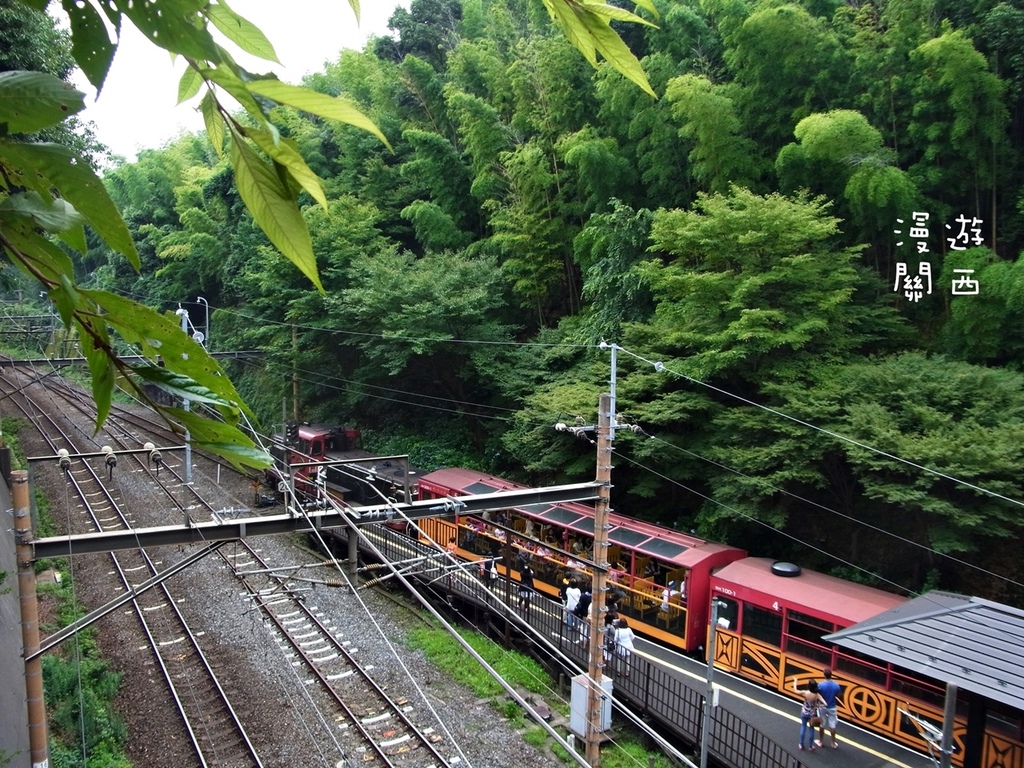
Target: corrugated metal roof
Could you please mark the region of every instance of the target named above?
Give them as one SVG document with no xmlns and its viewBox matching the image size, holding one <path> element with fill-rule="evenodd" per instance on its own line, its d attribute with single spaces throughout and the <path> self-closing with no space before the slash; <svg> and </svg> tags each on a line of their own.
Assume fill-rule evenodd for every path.
<svg viewBox="0 0 1024 768">
<path fill-rule="evenodd" d="M 838 645 L 899 666 L 943 683 L 952 682 L 960 688 L 1006 704 L 1024 710 L 1024 611 L 980 598 L 939 591 L 932 591 L 879 615 L 824 638 Z"/>
</svg>

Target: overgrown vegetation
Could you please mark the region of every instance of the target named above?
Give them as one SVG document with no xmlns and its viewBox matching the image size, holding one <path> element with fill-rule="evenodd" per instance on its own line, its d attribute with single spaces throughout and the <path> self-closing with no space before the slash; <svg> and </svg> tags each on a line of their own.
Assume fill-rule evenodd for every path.
<svg viewBox="0 0 1024 768">
<path fill-rule="evenodd" d="M 428 627 L 412 629 L 408 634 L 409 642 L 412 647 L 421 650 L 429 660 L 478 695 L 490 697 L 502 695 L 504 690 L 444 629 Z M 541 665 L 534 659 L 505 649 L 479 633 L 460 629 L 460 634 L 481 657 L 497 671 L 501 678 L 514 688 L 544 695 L 550 691 L 553 681 Z"/>
<path fill-rule="evenodd" d="M 516 728 L 525 728 L 522 738 L 537 748 L 550 748 L 557 757 L 569 764 L 568 754 L 538 725 L 528 725 L 524 710 L 513 700 L 506 697 L 504 690 L 462 646 L 454 642 L 446 630 L 434 627 L 412 629 L 407 635 L 409 646 L 423 652 L 426 658 L 481 697 L 491 697 L 496 710 Z M 516 689 L 549 698 L 556 683 L 539 663 L 532 658 L 504 648 L 481 634 L 459 628 L 458 632 L 483 659 L 508 683 Z M 629 727 L 620 725 L 616 730 L 615 746 L 602 749 L 601 764 L 610 768 L 631 768 L 637 764 L 647 766 L 652 759 L 655 768 L 670 768 L 671 764 L 662 753 L 650 753 L 644 748 L 640 739 Z M 564 717 L 568 717 L 568 707 L 564 703 L 545 698 L 545 702 Z"/>
<path fill-rule="evenodd" d="M 321 179 L 325 205 L 312 193 L 298 196 L 324 292 L 313 289 L 302 270 L 286 267 L 249 215 L 219 134 L 188 136 L 107 173 L 105 183 L 139 249 L 142 273 L 127 271 L 114 249 L 96 240 L 75 267 L 108 289 L 162 308 L 200 291 L 210 302 L 221 348 L 262 350 L 262 366 L 230 363 L 230 374 L 265 424 L 276 422 L 297 381 L 300 418 L 358 425 L 374 451 L 411 454 L 417 467 L 471 466 L 536 483 L 589 479 L 595 470 L 592 447 L 550 429 L 578 416 L 590 424 L 608 377 L 608 358 L 594 349 L 600 339 L 620 343 L 618 407 L 656 439 L 621 433 L 615 479 L 615 510 L 823 569 L 853 562 L 864 580 L 918 590 L 927 583 L 1009 602 L 1023 601 L 1024 565 L 1001 555 L 1024 531 L 1017 508 L 781 418 L 763 405 L 1013 498 L 1023 497 L 1024 353 L 1021 312 L 1024 234 L 1024 8 L 1021 4 L 932 0 L 657 1 L 657 26 L 622 25 L 629 49 L 643 62 L 656 100 L 604 63 L 592 68 L 550 24 L 538 0 L 416 0 L 393 19 L 393 35 L 341 56 L 305 81 L 317 93 L 349 98 L 374 120 L 394 151 L 365 133 L 282 106 L 272 116 Z M 931 275 L 931 292 L 915 297 L 896 276 L 900 266 Z M 953 295 L 954 270 L 973 270 L 980 294 Z M 914 212 L 928 213 L 927 226 L 911 229 Z M 972 222 L 961 239 L 957 218 Z"/>
<path fill-rule="evenodd" d="M 42 658 L 50 738 L 50 764 L 58 768 L 131 768 L 123 752 L 127 732 L 123 721 L 113 707 L 121 677 L 100 656 L 93 629 L 84 629 Z M 46 628 L 52 632 L 69 624 L 85 614 L 75 602 L 70 575 L 63 571 L 60 583 L 40 585 L 39 592 L 54 604 L 55 624 Z"/>
</svg>

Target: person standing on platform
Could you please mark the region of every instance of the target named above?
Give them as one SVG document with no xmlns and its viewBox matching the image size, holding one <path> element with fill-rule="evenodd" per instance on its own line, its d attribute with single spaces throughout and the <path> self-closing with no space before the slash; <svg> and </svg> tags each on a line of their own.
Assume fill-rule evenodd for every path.
<svg viewBox="0 0 1024 768">
<path fill-rule="evenodd" d="M 451 593 L 453 584 L 452 579 L 452 570 L 458 567 L 457 552 L 458 547 L 457 538 L 452 536 L 445 548 L 448 555 L 448 560 L 444 565 L 446 572 L 446 586 L 448 593 L 447 598 L 450 603 L 451 600 Z"/>
<path fill-rule="evenodd" d="M 615 624 L 615 653 L 617 657 L 622 663 L 622 676 L 628 677 L 630 670 L 630 659 L 634 649 L 635 634 L 628 624 L 626 618 L 618 618 Z"/>
<path fill-rule="evenodd" d="M 532 593 L 534 588 L 533 579 L 533 573 L 532 569 L 528 563 L 524 563 L 520 571 L 520 582 L 518 590 L 518 610 L 525 610 L 528 617 Z"/>
<path fill-rule="evenodd" d="M 825 679 L 818 686 L 818 692 L 826 704 L 821 713 L 822 722 L 819 731 L 818 746 L 823 746 L 825 730 L 829 730 L 831 737 L 831 748 L 837 749 L 836 733 L 838 722 L 838 698 L 842 688 L 833 678 L 832 668 L 825 668 L 823 674 Z"/>
<path fill-rule="evenodd" d="M 577 626 L 576 609 L 580 600 L 582 593 L 575 580 L 571 578 L 565 592 L 565 603 L 564 603 L 566 622 L 570 630 Z"/>
<path fill-rule="evenodd" d="M 574 610 L 574 613 L 579 623 L 580 629 L 580 636 L 579 643 L 584 644 L 589 641 L 590 618 L 590 612 L 592 601 L 592 593 L 588 587 L 581 595 Z"/>
<path fill-rule="evenodd" d="M 793 677 L 793 690 L 803 697 L 803 701 L 800 713 L 801 725 L 799 739 L 798 750 L 815 751 L 814 728 L 820 724 L 821 719 L 818 715 L 818 710 L 826 705 L 824 699 L 820 696 L 817 682 L 811 681 L 806 689 L 802 690 L 797 686 L 797 678 Z"/>
</svg>

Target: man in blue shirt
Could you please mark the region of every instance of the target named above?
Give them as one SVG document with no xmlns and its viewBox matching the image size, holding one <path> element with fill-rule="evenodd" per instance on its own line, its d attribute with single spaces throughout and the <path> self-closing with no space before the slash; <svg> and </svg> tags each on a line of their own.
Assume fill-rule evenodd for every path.
<svg viewBox="0 0 1024 768">
<path fill-rule="evenodd" d="M 818 684 L 818 692 L 827 705 L 821 714 L 822 722 L 820 727 L 818 745 L 823 745 L 826 727 L 831 733 L 831 745 L 833 749 L 837 749 L 836 732 L 838 721 L 837 709 L 838 705 L 837 700 L 841 690 L 840 686 L 832 677 L 832 671 L 830 667 L 823 670 L 824 681 Z"/>
</svg>

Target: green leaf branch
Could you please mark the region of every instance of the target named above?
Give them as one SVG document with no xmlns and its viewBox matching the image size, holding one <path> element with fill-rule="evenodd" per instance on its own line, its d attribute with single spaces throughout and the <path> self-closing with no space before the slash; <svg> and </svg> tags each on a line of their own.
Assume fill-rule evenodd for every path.
<svg viewBox="0 0 1024 768">
<path fill-rule="evenodd" d="M 138 271 L 141 259 L 127 227 L 103 183 L 85 159 L 59 144 L 32 141 L 29 134 L 55 125 L 84 109 L 84 95 L 56 76 L 37 72 L 0 72 L 0 249 L 13 265 L 42 284 L 68 330 L 76 336 L 91 373 L 98 429 L 108 416 L 115 383 L 124 382 L 180 432 L 188 431 L 193 441 L 241 466 L 266 466 L 270 460 L 237 426 L 246 409 L 234 387 L 205 349 L 183 332 L 174 316 L 107 292 L 84 290 L 76 283 L 71 252 L 86 253 L 85 224 Z M 70 22 L 72 56 L 92 85 L 102 91 L 125 24 L 134 25 L 150 42 L 189 63 L 177 89 L 180 102 L 199 96 L 208 138 L 219 155 L 230 158 L 240 198 L 271 242 L 323 294 L 310 234 L 300 208 L 299 194 L 304 191 L 326 210 L 328 202 L 321 183 L 292 141 L 282 139 L 273 119 L 277 107 L 287 107 L 369 132 L 390 148 L 386 135 L 351 101 L 246 71 L 214 37 L 214 30 L 239 50 L 269 62 L 278 61 L 274 48 L 263 32 L 220 0 L 61 0 Z M 654 96 L 640 64 L 611 27 L 612 20 L 650 24 L 634 13 L 591 0 L 544 0 L 550 12 L 570 40 L 593 65 L 598 53 L 633 82 Z M 215 417 L 159 405 L 146 395 L 147 383 L 179 397 L 211 407 Z M 145 362 L 132 365 L 117 355 L 117 338 L 137 350 Z M 44 12 L 49 0 L 21 0 L 26 5 Z M 654 15 L 651 0 L 642 0 L 639 5 Z M 349 0 L 358 20 L 359 0 Z"/>
</svg>

